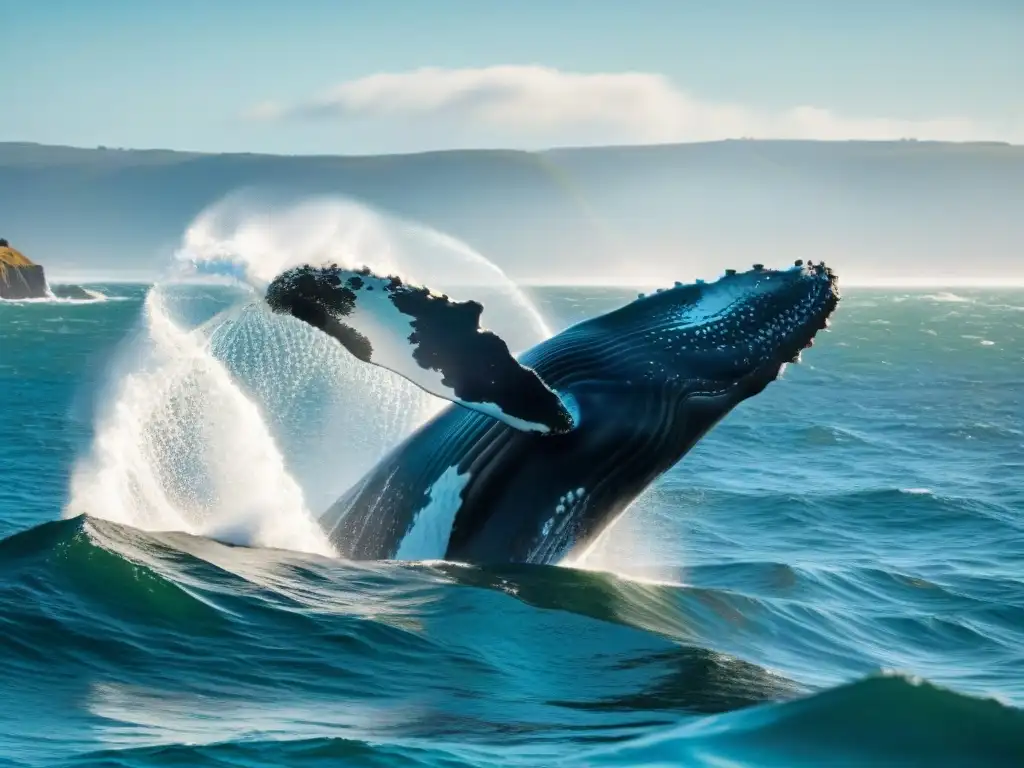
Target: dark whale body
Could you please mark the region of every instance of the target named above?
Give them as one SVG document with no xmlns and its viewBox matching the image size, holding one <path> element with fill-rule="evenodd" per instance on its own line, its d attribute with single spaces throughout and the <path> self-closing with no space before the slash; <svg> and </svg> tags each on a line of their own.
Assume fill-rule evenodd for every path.
<svg viewBox="0 0 1024 768">
<path fill-rule="evenodd" d="M 394 369 L 430 391 L 455 401 L 389 453 L 320 518 L 340 556 L 352 559 L 441 559 L 477 563 L 523 562 L 551 563 L 582 554 L 625 508 L 739 403 L 763 390 L 824 328 L 839 299 L 835 275 L 823 266 L 801 265 L 779 272 L 758 266 L 742 275 L 731 271 L 717 282 L 675 286 L 571 327 L 513 359 L 494 334 L 483 340 L 467 335 L 466 322 L 476 328 L 479 311 L 386 278 L 369 300 L 364 281 L 377 278 L 367 271 L 303 267 L 278 277 L 267 292 L 270 305 L 325 330 L 365 361 Z M 380 308 L 401 304 L 410 326 L 381 319 Z M 443 348 L 445 336 L 464 341 L 434 355 L 421 339 Z M 374 315 L 351 311 L 360 302 L 377 302 Z M 392 304 L 379 303 L 389 290 Z M 505 373 L 488 377 L 481 370 Z"/>
</svg>

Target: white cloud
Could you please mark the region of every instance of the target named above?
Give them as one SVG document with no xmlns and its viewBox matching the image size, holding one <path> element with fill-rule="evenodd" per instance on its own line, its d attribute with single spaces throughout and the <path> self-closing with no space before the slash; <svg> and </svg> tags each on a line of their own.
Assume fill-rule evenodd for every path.
<svg viewBox="0 0 1024 768">
<path fill-rule="evenodd" d="M 368 119 L 398 122 L 412 118 L 457 124 L 460 128 L 516 136 L 530 143 L 556 136 L 585 137 L 589 143 L 619 141 L 645 143 L 712 140 L 738 137 L 812 139 L 894 139 L 910 137 L 926 140 L 1020 140 L 1024 133 L 1020 125 L 989 125 L 958 117 L 923 120 L 843 117 L 823 108 L 804 106 L 773 112 L 693 98 L 660 74 L 637 72 L 582 74 L 545 67 L 512 65 L 461 69 L 426 68 L 396 73 L 381 73 L 341 83 L 323 95 L 291 105 L 268 102 L 253 108 L 248 115 L 255 119 Z"/>
</svg>

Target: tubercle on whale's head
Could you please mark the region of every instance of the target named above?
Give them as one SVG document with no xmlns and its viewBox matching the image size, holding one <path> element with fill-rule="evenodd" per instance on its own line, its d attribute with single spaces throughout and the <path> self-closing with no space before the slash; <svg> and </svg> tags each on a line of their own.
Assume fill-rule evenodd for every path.
<svg viewBox="0 0 1024 768">
<path fill-rule="evenodd" d="M 693 384 L 692 394 L 716 397 L 727 394 L 734 403 L 756 394 L 778 377 L 787 363 L 798 362 L 802 351 L 811 346 L 817 333 L 827 327 L 840 299 L 837 274 L 823 263 L 796 261 L 792 267 L 782 270 L 768 269 L 758 263 L 745 273 L 729 269 L 718 281 L 676 286 L 637 300 L 636 304 L 650 303 L 645 311 L 656 317 L 659 331 L 671 339 L 673 361 Z"/>
</svg>

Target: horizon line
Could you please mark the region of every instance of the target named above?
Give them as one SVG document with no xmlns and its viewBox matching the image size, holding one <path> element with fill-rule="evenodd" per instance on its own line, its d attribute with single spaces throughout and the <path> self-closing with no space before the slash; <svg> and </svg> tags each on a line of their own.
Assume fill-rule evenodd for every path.
<svg viewBox="0 0 1024 768">
<path fill-rule="evenodd" d="M 235 155 L 281 157 L 361 157 L 406 156 L 462 152 L 466 153 L 511 152 L 527 154 L 540 154 L 565 151 L 643 149 L 690 146 L 706 146 L 731 143 L 781 144 L 786 143 L 817 144 L 912 145 L 934 146 L 938 145 L 1016 148 L 1024 148 L 1024 144 L 1001 140 L 941 140 L 908 138 L 888 139 L 837 138 L 833 139 L 732 137 L 721 139 L 691 141 L 595 144 L 575 144 L 557 145 L 536 149 L 528 149 L 504 146 L 424 149 L 393 152 L 372 152 L 296 153 L 231 150 L 213 151 L 151 146 L 117 147 L 100 144 L 89 146 L 74 144 L 48 143 L 29 140 L 1 140 L 0 146 L 21 146 L 99 152 L 164 152 L 202 156 Z"/>
</svg>

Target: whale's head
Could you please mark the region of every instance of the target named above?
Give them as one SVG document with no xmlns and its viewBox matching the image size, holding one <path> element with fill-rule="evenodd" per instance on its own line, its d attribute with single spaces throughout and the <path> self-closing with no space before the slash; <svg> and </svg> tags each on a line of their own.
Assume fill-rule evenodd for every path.
<svg viewBox="0 0 1024 768">
<path fill-rule="evenodd" d="M 840 298 L 836 274 L 823 264 L 798 261 L 790 269 L 774 270 L 758 265 L 742 273 L 730 269 L 718 281 L 680 285 L 641 297 L 625 307 L 598 320 L 604 334 L 615 335 L 622 356 L 630 358 L 629 368 L 640 373 L 639 380 L 670 385 L 686 397 L 714 401 L 727 408 L 760 392 L 779 376 L 786 364 L 798 361 L 803 350 L 811 346 L 817 333 L 827 326 Z"/>
</svg>

